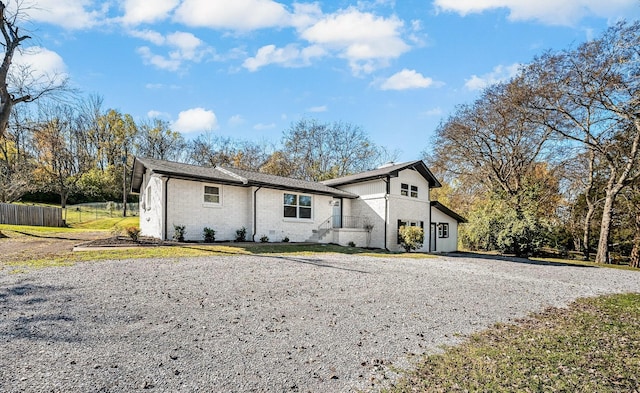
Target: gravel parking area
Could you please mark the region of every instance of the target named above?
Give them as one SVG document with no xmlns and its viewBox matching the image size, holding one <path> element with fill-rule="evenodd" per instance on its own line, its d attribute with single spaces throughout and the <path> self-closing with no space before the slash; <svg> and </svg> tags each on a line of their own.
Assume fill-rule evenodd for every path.
<svg viewBox="0 0 640 393">
<path fill-rule="evenodd" d="M 437 351 L 440 345 L 456 343 L 463 335 L 552 306 L 564 306 L 575 298 L 621 292 L 640 292 L 640 274 L 633 271 L 530 263 L 468 257 L 444 257 L 432 259 L 405 259 L 325 254 L 307 257 L 239 256 L 181 259 L 87 262 L 70 267 L 43 269 L 21 274 L 9 274 L 8 268 L 0 271 L 0 392 L 126 392 L 144 390 L 159 392 L 277 392 L 294 391 L 333 392 L 375 389 L 391 367 L 407 367 L 413 354 Z"/>
</svg>

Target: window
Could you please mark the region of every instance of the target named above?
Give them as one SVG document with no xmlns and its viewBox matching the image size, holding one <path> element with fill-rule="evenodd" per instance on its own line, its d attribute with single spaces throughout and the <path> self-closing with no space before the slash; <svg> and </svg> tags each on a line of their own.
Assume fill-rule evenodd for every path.
<svg viewBox="0 0 640 393">
<path fill-rule="evenodd" d="M 413 185 L 410 185 L 405 183 L 401 183 L 401 195 L 404 196 L 409 196 L 413 198 L 418 198 L 418 187 Z"/>
<path fill-rule="evenodd" d="M 220 188 L 215 186 L 204 186 L 204 203 L 213 204 L 220 204 Z"/>
<path fill-rule="evenodd" d="M 412 185 L 411 188 L 411 192 L 410 196 L 413 198 L 418 198 L 418 187 Z"/>
<path fill-rule="evenodd" d="M 284 217 L 287 218 L 312 219 L 312 197 L 308 195 L 303 195 L 284 193 Z"/>
<path fill-rule="evenodd" d="M 448 238 L 449 236 L 449 224 L 447 223 L 439 223 L 438 226 L 438 237 L 441 238 Z"/>
<path fill-rule="evenodd" d="M 414 221 L 406 220 L 408 221 L 398 220 L 397 223 L 398 224 L 397 231 L 397 244 L 400 244 L 400 237 L 401 239 L 400 232 L 400 228 L 403 226 L 417 226 L 423 229 L 424 229 L 424 225 L 423 221 Z"/>
<path fill-rule="evenodd" d="M 145 204 L 144 209 L 147 210 L 151 210 L 151 205 L 152 201 L 151 194 L 151 187 L 150 185 L 146 187 L 145 192 L 145 200 L 144 198 Z"/>
</svg>

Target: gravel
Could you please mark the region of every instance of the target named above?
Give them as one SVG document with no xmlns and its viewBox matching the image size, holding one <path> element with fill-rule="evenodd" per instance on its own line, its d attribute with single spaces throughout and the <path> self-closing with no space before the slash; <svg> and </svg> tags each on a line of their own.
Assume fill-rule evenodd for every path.
<svg viewBox="0 0 640 393">
<path fill-rule="evenodd" d="M 466 256 L 425 259 L 405 259 L 327 254 L 308 256 L 249 256 L 90 262 L 68 267 L 42 269 L 17 274 L 5 269 L 0 271 L 0 392 L 111 392 L 148 391 L 157 392 L 268 391 L 333 392 L 377 389 L 394 376 L 392 369 L 408 367 L 417 354 L 438 352 L 443 344 L 456 344 L 467 334 L 553 306 L 563 306 L 576 298 L 611 293 L 640 292 L 639 272 L 480 258 Z"/>
</svg>

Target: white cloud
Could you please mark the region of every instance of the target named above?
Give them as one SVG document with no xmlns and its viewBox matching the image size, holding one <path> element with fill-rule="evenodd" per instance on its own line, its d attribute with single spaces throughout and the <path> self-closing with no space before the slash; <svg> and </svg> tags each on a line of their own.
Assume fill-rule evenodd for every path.
<svg viewBox="0 0 640 393">
<path fill-rule="evenodd" d="M 217 118 L 214 112 L 200 107 L 197 107 L 180 112 L 176 121 L 172 123 L 172 128 L 179 132 L 186 133 L 199 132 L 213 130 L 218 127 Z"/>
<path fill-rule="evenodd" d="M 245 123 L 245 119 L 240 115 L 238 114 L 230 117 L 228 121 L 228 124 L 233 127 L 241 125 Z"/>
<path fill-rule="evenodd" d="M 71 30 L 89 28 L 99 24 L 106 16 L 108 9 L 108 3 L 98 2 L 99 8 L 95 9 L 90 8 L 96 3 L 91 0 L 38 0 L 37 4 L 24 10 L 28 13 L 31 19 L 38 22 L 44 22 L 56 25 Z M 14 2 L 8 2 L 8 7 L 13 7 Z"/>
<path fill-rule="evenodd" d="M 276 124 L 274 123 L 265 124 L 261 123 L 259 123 L 255 125 L 254 124 L 253 129 L 256 130 L 260 131 L 272 129 L 276 127 Z"/>
<path fill-rule="evenodd" d="M 244 0 L 222 1 L 200 0 L 184 0 L 176 10 L 174 16 L 175 20 L 189 26 L 246 31 L 271 27 L 284 27 L 291 25 L 291 16 L 283 4 L 270 0 Z"/>
<path fill-rule="evenodd" d="M 141 56 L 146 64 L 150 64 L 158 68 L 171 71 L 177 71 L 181 65 L 181 61 L 177 59 L 169 59 L 163 56 L 159 55 L 153 53 L 149 47 L 144 46 L 137 49 L 137 53 Z"/>
<path fill-rule="evenodd" d="M 483 76 L 472 75 L 470 79 L 466 80 L 465 87 L 470 90 L 481 90 L 491 85 L 501 82 L 507 81 L 516 76 L 520 70 L 522 65 L 517 63 L 508 66 L 500 65 L 493 68 L 492 72 L 482 75 Z"/>
<path fill-rule="evenodd" d="M 352 7 L 326 16 L 308 28 L 301 32 L 301 37 L 312 43 L 337 52 L 340 57 L 347 59 L 352 70 L 355 74 L 371 72 L 377 68 L 387 65 L 389 60 L 398 57 L 410 49 L 409 45 L 404 42 L 400 35 L 400 31 L 403 27 L 403 22 L 395 16 L 388 18 L 381 17 L 367 12 L 362 12 Z"/>
<path fill-rule="evenodd" d="M 422 113 L 427 116 L 440 116 L 443 114 L 443 110 L 439 107 L 435 107 L 427 110 L 426 111 Z"/>
<path fill-rule="evenodd" d="M 122 20 L 125 24 L 136 25 L 142 23 L 150 23 L 165 19 L 166 19 L 171 11 L 179 4 L 179 0 L 156 0 L 152 1 L 144 0 L 125 0 L 123 5 L 124 7 L 125 13 Z"/>
<path fill-rule="evenodd" d="M 622 17 L 636 11 L 637 0 L 564 0 L 560 1 L 556 0 L 435 0 L 434 4 L 437 10 L 457 12 L 463 16 L 472 13 L 479 13 L 492 9 L 505 8 L 509 9 L 509 20 L 537 20 L 544 23 L 558 25 L 573 25 L 585 16 L 592 16 L 609 18 Z"/>
<path fill-rule="evenodd" d="M 155 53 L 147 46 L 142 46 L 137 49 L 138 54 L 142 57 L 146 64 L 151 64 L 158 68 L 173 71 L 177 71 L 181 69 L 185 61 L 199 62 L 208 54 L 213 53 L 212 49 L 205 45 L 204 42 L 191 33 L 178 31 L 164 36 L 154 31 L 148 30 L 142 31 L 130 31 L 131 35 L 147 40 L 159 46 L 166 46 L 170 48 L 168 55 L 160 55 Z"/>
<path fill-rule="evenodd" d="M 164 44 L 166 42 L 165 38 L 161 33 L 151 30 L 133 30 L 129 32 L 131 36 L 145 40 L 159 46 Z"/>
<path fill-rule="evenodd" d="M 317 46 L 311 46 L 306 48 L 300 49 L 294 44 L 290 44 L 283 48 L 278 48 L 274 45 L 267 45 L 260 48 L 254 57 L 247 58 L 243 63 L 243 67 L 253 72 L 264 66 L 271 64 L 278 64 L 287 67 L 299 67 L 309 65 L 312 58 L 324 56 L 325 52 L 323 49 Z"/>
<path fill-rule="evenodd" d="M 169 119 L 171 117 L 169 113 L 153 110 L 151 110 L 147 112 L 147 116 L 152 119 L 156 119 L 163 118 Z"/>
<path fill-rule="evenodd" d="M 316 113 L 327 112 L 328 108 L 326 105 L 320 105 L 322 106 L 317 106 L 311 107 L 306 110 L 309 112 Z"/>
<path fill-rule="evenodd" d="M 25 83 L 35 85 L 43 84 L 46 85 L 51 83 L 56 84 L 60 84 L 63 80 L 67 78 L 67 68 L 62 57 L 55 52 L 38 46 L 26 48 L 21 51 L 16 51 L 13 60 L 10 70 L 12 76 L 21 80 L 28 79 Z"/>
<path fill-rule="evenodd" d="M 426 77 L 414 70 L 403 69 L 403 70 L 391 76 L 380 85 L 380 90 L 403 90 L 421 88 L 427 88 L 433 85 L 433 79 Z"/>
</svg>

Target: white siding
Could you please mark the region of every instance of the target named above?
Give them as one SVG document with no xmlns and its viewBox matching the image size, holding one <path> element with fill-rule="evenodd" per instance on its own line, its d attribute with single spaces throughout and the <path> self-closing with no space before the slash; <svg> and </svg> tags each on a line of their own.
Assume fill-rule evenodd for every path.
<svg viewBox="0 0 640 393">
<path fill-rule="evenodd" d="M 157 238 L 162 238 L 163 218 L 163 179 L 157 176 L 149 176 L 146 172 L 143 177 L 143 182 L 141 188 L 139 210 L 141 235 Z"/>
<path fill-rule="evenodd" d="M 338 188 L 351 193 L 362 196 L 381 194 L 386 194 L 386 185 L 385 181 L 381 180 L 373 180 L 366 182 L 351 184 L 340 186 Z"/>
<path fill-rule="evenodd" d="M 277 241 L 281 241 L 285 236 L 289 238 L 291 242 L 303 242 L 309 240 L 313 234 L 323 222 L 331 217 L 333 208 L 332 197 L 299 192 L 278 190 L 263 188 L 258 190 L 256 194 L 257 206 L 257 224 L 255 241 L 259 241 L 262 236 L 267 236 L 270 242 Z M 312 195 L 312 219 L 306 219 L 284 218 L 284 193 L 308 195 Z"/>
<path fill-rule="evenodd" d="M 168 180 L 167 227 L 168 237 L 172 238 L 174 231 L 174 225 L 185 225 L 185 240 L 198 241 L 203 240 L 203 228 L 208 227 L 216 231 L 215 240 L 234 240 L 238 229 L 245 227 L 247 231 L 247 238 L 251 239 L 251 219 L 250 214 L 251 188 L 230 186 L 213 183 L 206 183 L 172 178 Z M 204 185 L 220 187 L 220 205 L 208 204 L 204 202 Z"/>
<path fill-rule="evenodd" d="M 396 195 L 391 195 L 390 200 L 388 234 L 388 249 L 395 251 L 402 251 L 403 249 L 398 242 L 398 220 L 406 221 L 422 222 L 425 235 L 422 249 L 416 251 L 425 252 L 429 251 L 429 238 L 428 234 L 430 218 L 430 205 L 428 201 L 421 200 L 414 198 Z"/>
<path fill-rule="evenodd" d="M 439 238 L 436 232 L 436 252 L 452 252 L 457 251 L 458 228 L 458 224 L 456 220 L 442 212 L 438 209 L 434 207 L 432 210 L 432 218 L 431 222 L 436 224 L 447 223 L 449 224 L 449 236 L 446 238 Z"/>
</svg>

